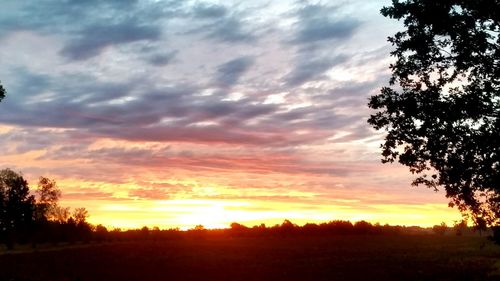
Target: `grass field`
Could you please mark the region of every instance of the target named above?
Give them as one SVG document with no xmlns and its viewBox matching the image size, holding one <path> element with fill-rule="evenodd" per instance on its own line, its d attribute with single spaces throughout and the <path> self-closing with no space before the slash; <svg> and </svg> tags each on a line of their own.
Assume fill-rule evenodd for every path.
<svg viewBox="0 0 500 281">
<path fill-rule="evenodd" d="M 190 238 L 160 241 L 150 241 L 92 244 L 71 248 L 26 253 L 4 254 L 0 255 L 0 280 L 121 280 L 330 280 L 500 280 L 500 247 L 492 244 L 484 238 L 474 237 L 434 236 L 430 235 L 374 236 L 352 235 L 350 236 L 262 238 L 224 238 L 220 237 Z"/>
</svg>

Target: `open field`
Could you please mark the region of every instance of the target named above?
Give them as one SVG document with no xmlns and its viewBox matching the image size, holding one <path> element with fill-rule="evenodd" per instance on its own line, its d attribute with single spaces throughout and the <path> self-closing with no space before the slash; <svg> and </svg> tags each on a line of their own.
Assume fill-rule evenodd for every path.
<svg viewBox="0 0 500 281">
<path fill-rule="evenodd" d="M 254 238 L 191 237 L 160 241 L 148 241 L 92 244 L 40 252 L 7 254 L 0 255 L 0 280 L 136 280 L 355 280 L 500 280 L 500 247 L 492 244 L 484 238 L 422 235 L 377 236 L 352 235 L 348 236 L 314 237 Z"/>
</svg>

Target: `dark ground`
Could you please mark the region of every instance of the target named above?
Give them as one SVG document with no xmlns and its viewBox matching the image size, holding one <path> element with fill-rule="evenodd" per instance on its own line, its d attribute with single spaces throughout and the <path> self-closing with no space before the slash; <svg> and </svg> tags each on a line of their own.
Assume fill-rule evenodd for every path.
<svg viewBox="0 0 500 281">
<path fill-rule="evenodd" d="M 73 281 L 100 280 L 139 280 L 143 281 L 154 280 L 482 280 L 500 280 L 500 246 L 493 245 L 486 238 L 424 235 L 386 236 L 373 236 L 354 235 L 350 236 L 261 238 L 190 238 L 160 241 L 127 242 L 81 245 L 64 249 L 26 253 L 0 254 L 0 281 L 15 280 L 69 280 Z"/>
</svg>

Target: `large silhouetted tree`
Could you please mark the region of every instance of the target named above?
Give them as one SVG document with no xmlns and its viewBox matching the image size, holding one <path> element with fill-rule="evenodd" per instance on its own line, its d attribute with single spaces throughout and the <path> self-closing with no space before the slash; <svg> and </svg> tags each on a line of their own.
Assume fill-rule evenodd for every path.
<svg viewBox="0 0 500 281">
<path fill-rule="evenodd" d="M 19 174 L 9 169 L 0 170 L 0 237 L 8 243 L 6 244 L 10 247 L 12 242 L 16 236 L 23 235 L 29 231 L 34 219 L 33 217 L 34 211 L 34 196 L 30 195 L 27 181 Z"/>
<path fill-rule="evenodd" d="M 393 0 L 392 5 L 381 10 L 384 16 L 403 21 L 405 29 L 388 39 L 396 47 L 392 54 L 396 60 L 391 66 L 392 74 L 389 87 L 382 88 L 381 93 L 370 98 L 369 106 L 378 111 L 367 121 L 377 129 L 385 129 L 386 135 L 382 148 L 383 162 L 399 161 L 417 175 L 413 185 L 423 184 L 434 189 L 444 187 L 451 206 L 457 206 L 462 213 L 472 218 L 477 225 L 499 225 L 500 221 L 500 14 L 500 0 Z"/>
</svg>

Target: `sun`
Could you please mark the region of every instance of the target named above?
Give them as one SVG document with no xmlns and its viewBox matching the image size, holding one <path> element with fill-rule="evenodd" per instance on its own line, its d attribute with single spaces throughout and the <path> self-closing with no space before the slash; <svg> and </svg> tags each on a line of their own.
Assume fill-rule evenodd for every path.
<svg viewBox="0 0 500 281">
<path fill-rule="evenodd" d="M 224 208 L 224 204 L 215 202 L 211 202 L 210 205 L 203 201 L 202 205 L 196 206 L 191 206 L 190 209 L 191 209 L 189 213 L 183 213 L 179 215 L 176 219 L 183 230 L 193 228 L 197 225 L 203 225 L 204 228 L 209 229 L 225 228 L 229 224 L 227 223 L 228 211 Z"/>
</svg>

